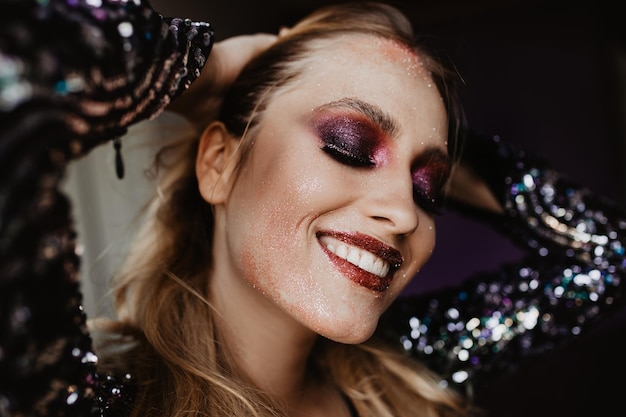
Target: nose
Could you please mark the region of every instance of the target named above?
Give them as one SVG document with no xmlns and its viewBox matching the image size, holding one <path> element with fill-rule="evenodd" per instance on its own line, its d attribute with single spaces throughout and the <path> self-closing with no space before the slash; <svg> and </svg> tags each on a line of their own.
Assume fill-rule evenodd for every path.
<svg viewBox="0 0 626 417">
<path fill-rule="evenodd" d="M 370 184 L 370 197 L 367 199 L 366 206 L 367 215 L 379 222 L 385 223 L 385 227 L 392 229 L 392 232 L 397 235 L 409 235 L 416 231 L 419 225 L 419 213 L 413 198 L 413 185 L 409 176 L 406 174 L 407 179 L 388 176 L 377 179 L 374 184 Z"/>
</svg>

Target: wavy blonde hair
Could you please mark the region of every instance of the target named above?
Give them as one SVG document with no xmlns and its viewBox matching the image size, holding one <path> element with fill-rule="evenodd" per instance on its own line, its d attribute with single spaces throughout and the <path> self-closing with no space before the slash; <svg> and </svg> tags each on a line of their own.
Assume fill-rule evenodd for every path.
<svg viewBox="0 0 626 417">
<path fill-rule="evenodd" d="M 207 291 L 212 262 L 213 213 L 211 207 L 200 197 L 195 171 L 198 137 L 184 139 L 161 150 L 154 161 L 158 178 L 158 193 L 148 212 L 146 221 L 126 262 L 114 281 L 114 296 L 118 320 L 112 329 L 124 339 L 116 338 L 111 358 L 122 358 L 123 370 L 132 370 L 140 383 L 131 415 L 180 417 L 197 416 L 287 416 L 281 406 L 256 388 L 234 363 L 227 350 L 222 348 L 219 331 L 214 322 L 215 312 L 208 300 Z M 244 164 L 247 151 L 252 145 L 256 127 L 273 95 L 304 74 L 307 61 L 315 58 L 315 51 L 342 34 L 360 33 L 391 39 L 416 51 L 428 68 L 446 103 L 453 133 L 458 114 L 447 81 L 451 74 L 441 62 L 416 43 L 410 23 L 400 11 L 386 4 L 360 2 L 330 6 L 321 9 L 302 20 L 275 44 L 246 67 L 225 98 L 219 117 L 231 133 L 242 138 L 240 164 Z M 439 379 L 422 365 L 414 362 L 404 354 L 373 339 L 360 345 L 345 345 L 321 339 L 313 351 L 311 360 L 320 375 L 333 383 L 351 400 L 360 416 L 393 417 L 449 417 L 469 415 L 468 403 L 455 392 L 439 385 Z M 130 340 L 127 349 L 121 349 L 120 340 Z"/>
</svg>

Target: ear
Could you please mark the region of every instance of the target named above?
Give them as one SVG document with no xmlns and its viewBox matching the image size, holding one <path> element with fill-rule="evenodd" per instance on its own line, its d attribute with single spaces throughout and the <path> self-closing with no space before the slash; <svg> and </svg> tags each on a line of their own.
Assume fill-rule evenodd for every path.
<svg viewBox="0 0 626 417">
<path fill-rule="evenodd" d="M 232 173 L 232 164 L 229 162 L 234 153 L 236 141 L 234 141 L 222 122 L 216 121 L 208 125 L 204 131 L 200 139 L 196 161 L 196 174 L 198 181 L 200 193 L 207 202 L 214 205 L 220 204 L 226 201 L 229 191 L 229 186 Z"/>
</svg>

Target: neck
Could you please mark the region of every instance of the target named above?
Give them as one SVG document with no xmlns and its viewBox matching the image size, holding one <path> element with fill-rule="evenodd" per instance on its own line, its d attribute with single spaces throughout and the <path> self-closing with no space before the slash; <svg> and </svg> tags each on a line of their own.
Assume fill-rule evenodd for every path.
<svg viewBox="0 0 626 417">
<path fill-rule="evenodd" d="M 221 340 L 235 361 L 235 365 L 246 374 L 258 388 L 283 402 L 290 403 L 300 398 L 308 385 L 308 363 L 317 335 L 281 311 L 272 303 L 246 283 L 231 277 L 223 278 L 212 276 L 211 300 L 218 312 L 217 325 Z"/>
<path fill-rule="evenodd" d="M 214 289 L 211 300 L 218 312 L 217 323 L 221 341 L 229 351 L 238 369 L 242 370 L 255 386 L 272 397 L 279 403 L 284 405 L 289 415 L 295 417 L 307 417 L 350 416 L 349 408 L 337 387 L 322 378 L 316 378 L 317 372 L 310 367 L 310 357 L 316 341 L 319 336 L 284 314 L 276 314 L 276 307 L 267 300 L 263 301 L 256 297 L 233 300 L 232 292 Z M 250 287 L 249 291 L 258 292 Z M 271 306 L 263 305 L 268 302 Z"/>
</svg>

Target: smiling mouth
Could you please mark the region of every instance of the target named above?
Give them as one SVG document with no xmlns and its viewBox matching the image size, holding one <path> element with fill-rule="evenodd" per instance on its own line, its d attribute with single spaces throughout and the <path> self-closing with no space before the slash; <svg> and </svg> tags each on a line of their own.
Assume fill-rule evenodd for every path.
<svg viewBox="0 0 626 417">
<path fill-rule="evenodd" d="M 389 273 L 390 267 L 389 263 L 385 261 L 381 258 L 365 250 L 342 242 L 329 236 L 321 236 L 320 240 L 322 243 L 330 252 L 339 257 L 364 270 L 377 276 L 383 278 Z"/>
<path fill-rule="evenodd" d="M 318 238 L 322 247 L 341 272 L 360 285 L 378 292 L 382 292 L 388 288 L 393 278 L 393 273 L 400 267 L 402 260 L 400 253 L 395 249 L 377 240 L 365 235 L 353 233 L 348 234 L 333 232 L 331 233 L 318 233 Z"/>
</svg>

